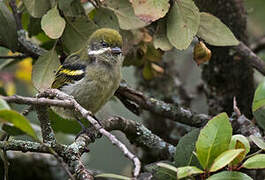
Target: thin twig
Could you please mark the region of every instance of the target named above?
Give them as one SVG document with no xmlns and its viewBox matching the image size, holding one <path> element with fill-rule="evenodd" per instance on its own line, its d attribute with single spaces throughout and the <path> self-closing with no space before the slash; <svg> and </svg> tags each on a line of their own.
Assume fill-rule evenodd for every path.
<svg viewBox="0 0 265 180">
<path fill-rule="evenodd" d="M 16 4 L 16 1 L 14 0 L 10 0 L 9 4 L 13 13 L 15 20 L 17 28 L 17 31 L 21 30 L 23 28 L 22 25 L 21 19 L 21 15 L 18 11 Z"/>
<path fill-rule="evenodd" d="M 24 97 L 16 95 L 12 96 L 7 96 L 9 97 L 4 96 L 0 96 L 3 99 L 10 103 L 24 104 L 31 105 L 44 105 L 57 106 L 67 108 L 72 108 L 72 105 L 70 101 L 66 100 L 58 100 L 54 99 L 40 98 Z"/>
<path fill-rule="evenodd" d="M 9 164 L 6 152 L 5 150 L 2 150 L 2 152 L 0 152 L 0 155 L 3 162 L 4 168 L 4 180 L 8 180 L 8 174 Z"/>
<path fill-rule="evenodd" d="M 9 167 L 10 163 L 9 163 L 7 155 L 6 150 L 3 149 L 1 155 L 2 161 L 3 159 L 4 169 L 4 180 L 8 180 L 8 175 Z M 9 139 L 9 135 L 1 137 L 4 138 L 0 140 L 3 141 L 3 140 L 6 141 Z"/>
<path fill-rule="evenodd" d="M 238 107 L 237 106 L 236 96 L 235 98 L 234 96 L 233 101 L 233 107 L 234 111 L 239 119 L 240 115 L 241 117 L 241 113 Z"/>
<path fill-rule="evenodd" d="M 261 149 L 257 151 L 256 152 L 245 157 L 245 159 L 247 159 L 254 156 L 255 155 L 256 155 L 262 152 L 264 150 L 262 149 Z"/>
<path fill-rule="evenodd" d="M 21 14 L 22 13 L 18 12 L 18 9 L 16 5 L 16 1 L 14 0 L 10 0 L 10 6 L 13 13 L 14 18 L 16 23 L 17 28 L 17 32 L 19 45 L 19 49 L 16 50 L 34 58 L 38 58 L 38 57 L 48 51 L 45 51 L 47 50 L 41 48 L 37 45 L 28 40 L 27 41 L 25 29 L 24 31 L 21 20 Z"/>
<path fill-rule="evenodd" d="M 47 146 L 46 146 L 49 150 L 49 151 L 57 160 L 61 166 L 70 178 L 71 180 L 75 180 L 74 176 L 73 176 L 69 170 L 68 166 L 63 160 L 51 147 Z"/>
<path fill-rule="evenodd" d="M 0 59 L 23 59 L 28 57 L 30 56 L 24 55 L 17 55 L 15 56 L 0 56 Z"/>
</svg>

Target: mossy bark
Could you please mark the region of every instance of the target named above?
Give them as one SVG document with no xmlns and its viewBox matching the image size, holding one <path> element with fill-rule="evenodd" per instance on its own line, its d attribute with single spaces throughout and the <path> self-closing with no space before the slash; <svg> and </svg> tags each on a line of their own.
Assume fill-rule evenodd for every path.
<svg viewBox="0 0 265 180">
<path fill-rule="evenodd" d="M 209 114 L 214 115 L 223 111 L 229 114 L 233 113 L 233 98 L 235 95 L 239 109 L 243 114 L 250 118 L 252 117 L 251 109 L 252 99 L 253 101 L 254 88 L 253 71 L 250 64 L 245 60 L 239 58 L 236 54 L 232 54 L 230 47 L 215 47 L 209 46 L 212 52 L 212 57 L 208 65 L 205 65 L 203 69 L 202 76 L 210 91 L 208 99 L 209 109 Z M 228 26 L 239 40 L 247 44 L 247 35 L 246 31 L 247 19 L 246 13 L 244 7 L 243 0 L 218 0 L 216 1 L 202 0 L 195 1 L 201 12 L 202 11 L 211 13 L 221 19 L 221 21 Z"/>
</svg>

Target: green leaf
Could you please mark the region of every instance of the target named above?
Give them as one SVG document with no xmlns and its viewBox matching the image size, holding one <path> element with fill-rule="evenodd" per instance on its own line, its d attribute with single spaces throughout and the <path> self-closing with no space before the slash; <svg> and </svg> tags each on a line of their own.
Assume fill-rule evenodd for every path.
<svg viewBox="0 0 265 180">
<path fill-rule="evenodd" d="M 2 131 L 3 130 L 11 136 L 25 135 L 26 133 L 21 130 L 13 125 L 14 124 L 8 124 L 4 123 L 2 127 Z"/>
<path fill-rule="evenodd" d="M 251 157 L 244 162 L 242 166 L 243 167 L 249 169 L 261 169 L 265 168 L 265 154 L 258 154 L 256 155 L 252 157 Z"/>
<path fill-rule="evenodd" d="M 71 6 L 71 4 L 75 1 L 73 0 L 58 0 L 58 5 L 59 9 L 63 10 L 64 11 L 69 10 Z"/>
<path fill-rule="evenodd" d="M 224 167 L 230 163 L 232 161 L 242 152 L 244 152 L 244 149 L 231 149 L 233 150 L 228 150 L 219 155 L 214 161 L 210 169 L 210 172 L 214 172 Z"/>
<path fill-rule="evenodd" d="M 3 122 L 7 122 L 11 123 L 17 128 L 21 130 L 27 134 L 35 139 L 37 139 L 37 137 L 35 133 L 28 120 L 23 116 L 17 112 L 12 110 L 0 110 L 0 121 Z"/>
<path fill-rule="evenodd" d="M 157 30 L 155 33 L 153 37 L 153 43 L 155 48 L 158 49 L 158 48 L 164 51 L 167 51 L 173 48 L 173 47 L 170 43 L 167 37 L 166 32 L 166 23 L 165 19 L 163 19 L 158 21 Z"/>
<path fill-rule="evenodd" d="M 95 13 L 94 16 L 93 21 L 96 22 L 94 23 L 100 27 L 109 28 L 115 29 L 119 31 L 119 23 L 117 17 L 114 13 L 114 12 L 108 9 L 104 8 L 99 8 L 93 11 Z"/>
<path fill-rule="evenodd" d="M 239 44 L 239 42 L 229 28 L 224 24 L 216 17 L 208 13 L 202 12 L 200 14 L 200 24 L 199 29 L 197 34 L 200 38 L 204 39 L 207 43 L 216 46 L 235 46 Z"/>
<path fill-rule="evenodd" d="M 153 72 L 152 71 L 151 63 L 148 61 L 147 60 L 142 71 L 142 76 L 143 74 L 144 79 L 149 80 L 151 80 L 154 76 Z"/>
<path fill-rule="evenodd" d="M 36 18 L 30 17 L 29 20 L 28 30 L 29 36 L 30 37 L 37 35 L 42 32 L 43 32 L 41 28 L 41 20 L 40 18 Z"/>
<path fill-rule="evenodd" d="M 265 130 L 265 78 L 258 86 L 255 92 L 254 98 L 252 106 L 252 110 L 255 118 L 258 125 Z"/>
<path fill-rule="evenodd" d="M 129 1 L 127 0 L 107 0 L 103 2 L 105 3 L 105 7 L 113 11 L 116 15 L 118 19 L 119 23 L 121 29 L 128 30 L 136 29 L 141 28 L 147 25 L 144 21 L 140 20 L 139 18 L 135 16 L 134 11 Z"/>
<path fill-rule="evenodd" d="M 196 167 L 192 166 L 188 166 L 177 168 L 176 167 L 166 163 L 157 163 L 158 166 L 169 170 L 177 173 L 177 179 L 179 179 L 189 176 L 196 174 L 200 174 L 204 172 Z"/>
<path fill-rule="evenodd" d="M 115 174 L 107 173 L 101 173 L 103 174 L 99 174 L 94 177 L 98 177 L 109 178 L 115 179 L 126 180 L 131 180 L 131 178 L 124 176 Z"/>
<path fill-rule="evenodd" d="M 55 113 L 51 110 L 49 110 L 48 113 L 51 124 L 52 127 L 55 132 L 60 132 L 68 134 L 78 134 L 81 130 L 80 124 L 77 121 L 73 120 L 64 119 Z"/>
<path fill-rule="evenodd" d="M 193 165 L 199 167 L 200 167 L 200 163 L 199 163 L 197 158 L 194 154 L 193 151 L 195 151 L 195 144 L 198 138 L 200 131 L 199 129 L 195 129 L 193 130 L 184 136 L 180 139 L 177 146 L 176 147 L 176 151 L 174 159 L 175 159 L 175 166 L 178 167 Z"/>
<path fill-rule="evenodd" d="M 196 143 L 196 151 L 197 157 L 199 160 L 202 166 L 205 170 L 208 170 L 211 166 L 214 160 L 223 152 L 227 150 L 232 136 L 232 128 L 228 117 L 226 113 L 221 113 L 210 120 L 205 127 L 201 130 L 200 134 Z"/>
<path fill-rule="evenodd" d="M 231 139 L 231 141 L 229 147 L 231 149 L 236 149 L 236 142 L 239 141 L 243 143 L 244 144 L 244 148 L 246 152 L 246 155 L 250 150 L 250 145 L 248 139 L 244 136 L 240 134 L 236 134 L 238 135 L 233 135 Z"/>
<path fill-rule="evenodd" d="M 58 39 L 63 33 L 65 26 L 65 20 L 61 17 L 57 8 L 57 6 L 55 6 L 55 7 L 51 9 L 42 17 L 41 22 L 41 27 L 46 34 L 48 36 L 53 39 Z"/>
<path fill-rule="evenodd" d="M 150 23 L 159 19 L 165 16 L 168 11 L 170 6 L 168 0 L 144 0 L 146 1 L 140 0 L 131 0 L 130 3 L 131 1 L 134 11 L 135 15 L 141 19 L 143 21 L 147 23 Z"/>
<path fill-rule="evenodd" d="M 205 173 L 203 171 L 194 166 L 186 166 L 184 167 L 177 168 L 177 179 L 181 179 L 185 177 L 193 175 Z"/>
<path fill-rule="evenodd" d="M 215 174 L 209 177 L 207 180 L 253 180 L 252 178 L 245 174 L 240 172 L 232 171 L 222 171 L 222 172 Z"/>
<path fill-rule="evenodd" d="M 70 54 L 74 52 L 79 50 L 85 46 L 89 36 L 99 27 L 93 23 L 87 16 L 82 16 L 84 17 L 76 18 L 67 18 L 66 21 L 66 25 L 65 30 L 61 38 L 64 46 L 68 50 Z"/>
<path fill-rule="evenodd" d="M 10 107 L 5 100 L 3 100 L 0 96 L 0 110 L 4 110 L 5 109 L 10 110 Z"/>
<path fill-rule="evenodd" d="M 153 176 L 154 179 L 165 180 L 176 180 L 177 175 L 176 172 L 171 170 L 167 168 L 160 167 L 156 164 L 158 163 L 151 163 L 153 164 L 149 164 L 145 166 L 146 171 L 151 172 Z M 163 163 L 161 164 L 166 164 L 165 166 L 168 167 L 167 165 L 169 165 L 170 162 L 166 162 L 168 163 Z"/>
<path fill-rule="evenodd" d="M 252 106 L 252 111 L 254 112 L 258 109 L 264 106 L 265 104 L 265 77 L 264 79 L 258 86 L 255 92 L 254 98 Z"/>
<path fill-rule="evenodd" d="M 156 164 L 158 165 L 157 166 L 165 168 L 175 172 L 177 172 L 177 168 L 174 166 L 166 163 L 160 162 Z"/>
<path fill-rule="evenodd" d="M 259 137 L 257 137 L 253 135 L 251 135 L 250 138 L 259 148 L 265 150 L 265 144 L 264 140 Z"/>
<path fill-rule="evenodd" d="M 0 2 L 0 23 L 1 21 L 0 30 L 0 46 L 3 45 L 9 48 L 10 50 L 15 51 L 18 49 L 17 32 L 15 20 L 13 16 L 9 10 L 3 2 Z"/>
<path fill-rule="evenodd" d="M 249 153 L 250 149 L 250 145 L 248 139 L 244 136 L 239 134 L 237 135 L 233 135 L 231 140 L 230 142 L 229 149 L 244 149 L 244 151 L 240 153 L 241 154 L 237 156 L 231 163 L 231 165 L 235 165 L 239 164 L 243 159 L 244 161 L 245 156 Z"/>
<path fill-rule="evenodd" d="M 51 4 L 49 0 L 23 0 L 23 2 L 26 8 L 30 14 L 32 16 L 36 18 L 40 18 L 41 17 L 51 8 Z"/>
<path fill-rule="evenodd" d="M 72 0 L 59 0 L 58 3 L 58 5 L 59 9 L 63 11 L 64 16 L 72 17 L 76 17 L 85 16 L 85 11 L 80 1 Z"/>
<path fill-rule="evenodd" d="M 40 56 L 36 62 L 33 67 L 32 73 L 32 77 L 33 85 L 40 91 L 46 90 L 46 89 L 51 87 L 52 82 L 54 81 L 55 75 L 56 70 L 58 69 L 60 65 L 60 60 L 59 62 L 58 56 L 55 50 L 53 49 L 49 51 Z"/>
<path fill-rule="evenodd" d="M 260 127 L 264 130 L 265 130 L 265 106 L 262 106 L 262 107 L 253 112 L 253 114 L 257 123 L 259 126 Z"/>
<path fill-rule="evenodd" d="M 167 36 L 171 44 L 178 49 L 182 50 L 187 48 L 190 44 L 197 32 L 199 27 L 200 17 L 199 10 L 192 0 L 187 0 L 183 1 L 173 1 L 175 2 L 171 9 L 170 10 L 168 15 L 167 26 Z"/>
</svg>

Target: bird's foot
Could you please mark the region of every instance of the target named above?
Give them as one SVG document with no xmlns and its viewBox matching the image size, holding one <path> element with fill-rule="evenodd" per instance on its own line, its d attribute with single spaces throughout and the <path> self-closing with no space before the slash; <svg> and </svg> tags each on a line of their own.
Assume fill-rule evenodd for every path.
<svg viewBox="0 0 265 180">
<path fill-rule="evenodd" d="M 83 134 L 86 134 L 91 140 L 91 142 L 94 142 L 96 138 L 98 138 L 97 134 L 98 134 L 96 129 L 93 127 L 85 128 L 87 127 L 82 127 L 82 129 L 77 135 L 75 139 L 75 140 L 80 136 Z"/>
<path fill-rule="evenodd" d="M 82 129 L 77 135 L 75 139 L 75 140 L 82 134 L 86 134 L 90 137 L 92 142 L 94 142 L 96 138 L 101 138 L 102 136 L 103 135 L 94 128 L 96 127 L 87 127 L 82 123 L 80 119 L 76 117 L 76 119 L 80 125 Z M 102 127 L 102 124 L 94 115 L 93 118 L 97 120 L 97 121 Z"/>
</svg>

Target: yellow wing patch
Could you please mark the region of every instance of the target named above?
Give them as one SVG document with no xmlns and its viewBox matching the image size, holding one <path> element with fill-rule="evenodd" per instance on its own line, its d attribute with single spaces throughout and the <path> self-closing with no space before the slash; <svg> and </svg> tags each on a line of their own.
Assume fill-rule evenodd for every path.
<svg viewBox="0 0 265 180">
<path fill-rule="evenodd" d="M 59 72 L 62 73 L 63 73 L 70 76 L 81 75 L 85 72 L 82 70 L 74 70 L 64 69 Z"/>
</svg>

